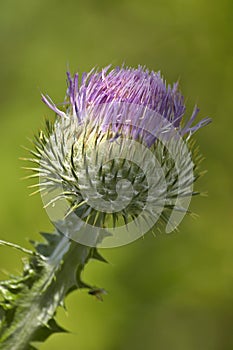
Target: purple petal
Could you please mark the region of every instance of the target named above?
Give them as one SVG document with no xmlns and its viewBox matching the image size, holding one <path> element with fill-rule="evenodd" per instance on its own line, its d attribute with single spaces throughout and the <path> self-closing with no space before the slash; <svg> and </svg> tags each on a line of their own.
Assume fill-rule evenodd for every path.
<svg viewBox="0 0 233 350">
<path fill-rule="evenodd" d="M 58 109 L 51 99 L 50 98 L 49 96 L 45 97 L 42 93 L 42 101 L 51 109 L 58 115 L 64 118 L 68 118 L 66 114 Z"/>
</svg>

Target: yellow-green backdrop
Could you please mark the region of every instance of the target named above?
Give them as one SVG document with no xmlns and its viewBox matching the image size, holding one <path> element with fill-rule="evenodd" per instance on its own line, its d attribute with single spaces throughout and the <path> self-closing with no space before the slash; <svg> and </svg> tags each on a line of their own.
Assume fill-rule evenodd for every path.
<svg viewBox="0 0 233 350">
<path fill-rule="evenodd" d="M 197 220 L 186 216 L 180 227 L 180 232 L 169 235 L 148 235 L 129 246 L 102 251 L 111 264 L 90 263 L 84 273 L 84 279 L 104 288 L 109 292 L 102 304 L 83 291 L 71 294 L 67 300 L 68 314 L 60 310 L 57 317 L 61 325 L 71 330 L 70 334 L 55 335 L 42 345 L 43 350 L 77 349 L 88 350 L 142 350 L 233 350 L 233 261 L 232 140 L 233 120 L 232 116 L 233 46 L 233 4 L 231 0 L 120 0 L 116 1 L 94 0 L 77 1 L 73 0 L 2 0 L 0 8 L 0 172 L 0 238 L 29 247 L 28 239 L 39 239 L 38 232 L 52 229 L 38 196 L 29 197 L 28 183 L 20 179 L 25 175 L 19 157 L 27 154 L 20 145 L 29 145 L 28 139 L 43 125 L 44 116 L 53 117 L 52 113 L 40 102 L 40 91 L 47 93 L 57 102 L 62 102 L 66 88 L 65 75 L 67 65 L 71 71 L 84 71 L 96 66 L 101 67 L 108 64 L 145 65 L 154 70 L 160 70 L 169 83 L 179 78 L 189 114 L 195 102 L 201 107 L 200 117 L 211 116 L 214 122 L 195 136 L 206 159 L 202 166 L 209 171 L 197 184 L 196 189 L 209 192 L 207 198 L 195 198 L 190 208 L 200 216 Z M 1 278 L 6 278 L 5 271 L 15 274 L 21 270 L 21 254 L 2 247 L 0 253 Z"/>
</svg>

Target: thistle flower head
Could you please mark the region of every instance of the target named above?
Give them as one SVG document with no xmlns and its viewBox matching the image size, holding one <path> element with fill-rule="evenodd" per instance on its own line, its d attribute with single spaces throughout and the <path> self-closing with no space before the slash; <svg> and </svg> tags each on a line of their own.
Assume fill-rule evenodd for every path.
<svg viewBox="0 0 233 350">
<path fill-rule="evenodd" d="M 140 117 L 136 110 L 141 105 L 140 114 L 143 107 L 152 111 L 165 119 L 175 128 L 179 131 L 182 136 L 187 133 L 193 133 L 210 121 L 209 118 L 204 119 L 193 127 L 192 125 L 199 111 L 196 105 L 190 119 L 185 126 L 181 127 L 182 118 L 185 114 L 186 108 L 184 104 L 184 99 L 178 89 L 178 82 L 174 83 L 173 86 L 167 85 L 161 76 L 160 72 L 156 73 L 140 66 L 137 69 L 120 67 L 110 70 L 110 65 L 99 71 L 94 69 L 87 73 L 83 73 L 80 79 L 77 72 L 72 79 L 70 72 L 67 72 L 67 81 L 68 85 L 66 102 L 67 106 L 65 113 L 57 108 L 55 104 L 47 97 L 43 96 L 42 99 L 57 115 L 77 118 L 79 123 L 83 122 L 87 117 L 87 109 L 95 108 L 95 112 L 91 116 L 93 122 L 98 123 L 117 126 L 128 123 L 138 126 Z M 120 115 L 113 112 L 113 106 L 120 105 L 134 105 L 134 112 L 130 121 L 127 109 Z M 104 105 L 106 107 L 101 121 L 99 113 L 96 113 L 97 108 Z M 150 119 L 150 130 L 158 127 L 156 118 Z M 142 125 L 149 122 L 147 118 L 143 118 Z"/>
<path fill-rule="evenodd" d="M 44 202 L 51 220 L 58 226 L 60 231 L 83 244 L 92 246 L 103 241 L 102 246 L 113 246 L 125 244 L 136 239 L 162 221 L 166 223 L 166 231 L 169 232 L 177 227 L 187 210 L 193 190 L 193 183 L 197 177 L 194 153 L 187 144 L 187 140 L 196 130 L 210 122 L 207 118 L 193 126 L 194 121 L 198 113 L 198 107 L 194 108 L 192 116 L 185 122 L 184 118 L 185 110 L 184 100 L 178 89 L 178 83 L 167 85 L 159 73 L 151 72 L 141 66 L 136 69 L 122 67 L 113 69 L 106 67 L 100 71 L 96 70 L 84 74 L 79 78 L 77 73 L 73 77 L 67 72 L 68 89 L 65 103 L 60 110 L 49 97 L 42 96 L 43 101 L 56 113 L 57 117 L 53 126 L 49 126 L 47 134 L 42 134 L 37 144 L 37 149 L 40 160 L 40 184 Z"/>
</svg>

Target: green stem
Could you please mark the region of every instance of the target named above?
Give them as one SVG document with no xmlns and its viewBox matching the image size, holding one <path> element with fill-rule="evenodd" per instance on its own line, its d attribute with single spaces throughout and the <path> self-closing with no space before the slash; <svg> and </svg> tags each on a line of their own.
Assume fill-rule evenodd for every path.
<svg viewBox="0 0 233 350">
<path fill-rule="evenodd" d="M 10 325 L 0 328 L 0 341 L 1 339 L 0 349 L 9 350 L 28 350 L 33 348 L 30 344 L 31 341 L 40 340 L 47 330 L 48 335 L 44 336 L 44 340 L 50 334 L 59 330 L 53 318 L 56 312 L 58 306 L 62 304 L 65 297 L 71 290 L 80 288 L 83 286 L 80 278 L 80 274 L 84 266 L 88 261 L 91 256 L 92 248 L 84 246 L 69 240 L 66 236 L 61 236 L 61 238 L 50 256 L 40 261 L 40 265 L 39 270 L 32 285 L 29 290 L 18 297 L 14 308 L 12 312 Z M 52 319 L 53 323 L 49 323 Z M 49 329 L 49 324 L 52 327 Z"/>
</svg>

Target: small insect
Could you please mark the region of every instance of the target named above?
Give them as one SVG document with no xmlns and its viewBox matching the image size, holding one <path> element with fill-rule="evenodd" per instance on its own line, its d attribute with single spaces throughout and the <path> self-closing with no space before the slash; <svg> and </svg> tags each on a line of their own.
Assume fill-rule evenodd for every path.
<svg viewBox="0 0 233 350">
<path fill-rule="evenodd" d="M 102 296 L 107 294 L 107 291 L 105 289 L 101 288 L 95 288 L 91 289 L 88 293 L 90 295 L 92 295 L 96 297 L 98 299 L 96 300 L 103 301 L 103 297 Z"/>
</svg>

